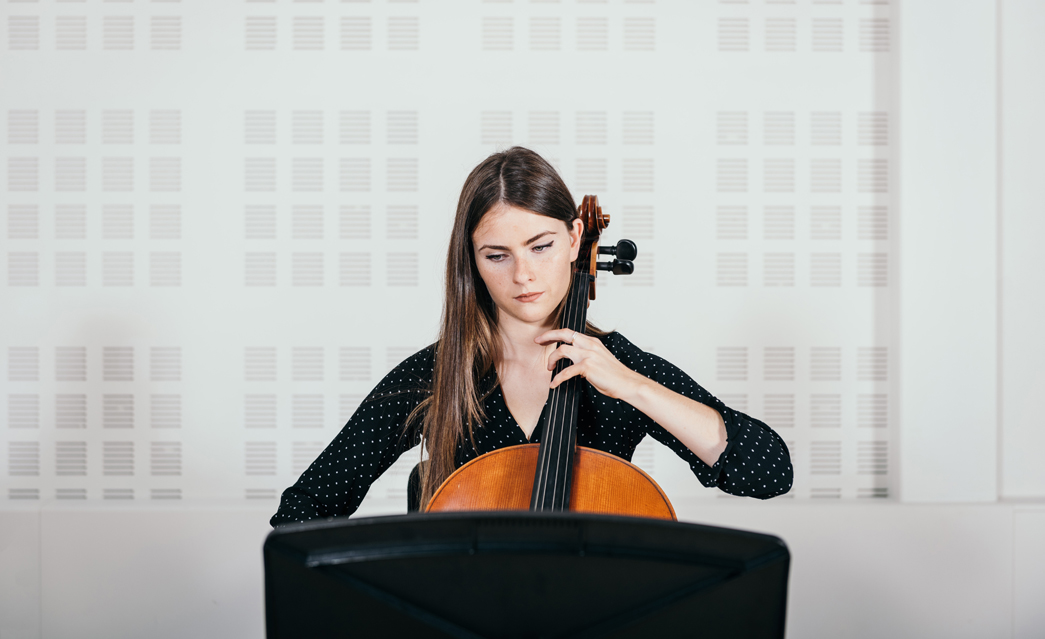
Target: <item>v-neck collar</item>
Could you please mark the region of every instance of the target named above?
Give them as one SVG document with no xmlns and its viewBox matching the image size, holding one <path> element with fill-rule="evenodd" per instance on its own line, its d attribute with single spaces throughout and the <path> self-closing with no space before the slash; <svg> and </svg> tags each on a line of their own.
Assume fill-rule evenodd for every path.
<svg viewBox="0 0 1045 639">
<path fill-rule="evenodd" d="M 524 443 L 539 443 L 541 433 L 546 417 L 551 396 L 549 392 L 536 425 L 531 433 L 529 438 L 527 438 L 524 430 L 518 422 L 508 406 L 502 388 L 494 373 L 495 393 L 498 401 L 514 427 L 513 431 L 519 434 Z"/>
</svg>

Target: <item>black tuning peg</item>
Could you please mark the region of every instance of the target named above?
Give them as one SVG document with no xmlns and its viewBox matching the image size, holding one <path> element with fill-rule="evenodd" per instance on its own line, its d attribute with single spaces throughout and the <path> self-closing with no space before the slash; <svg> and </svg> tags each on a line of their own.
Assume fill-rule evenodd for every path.
<svg viewBox="0 0 1045 639">
<path fill-rule="evenodd" d="M 612 255 L 621 260 L 634 260 L 637 255 L 637 246 L 633 241 L 626 239 L 622 239 L 614 246 L 604 247 L 600 246 L 598 249 L 598 254 L 608 255 Z"/>
<path fill-rule="evenodd" d="M 614 275 L 631 275 L 634 271 L 634 265 L 632 261 L 628 260 L 615 259 L 611 262 L 597 262 L 597 270 L 606 271 L 612 271 Z"/>
</svg>

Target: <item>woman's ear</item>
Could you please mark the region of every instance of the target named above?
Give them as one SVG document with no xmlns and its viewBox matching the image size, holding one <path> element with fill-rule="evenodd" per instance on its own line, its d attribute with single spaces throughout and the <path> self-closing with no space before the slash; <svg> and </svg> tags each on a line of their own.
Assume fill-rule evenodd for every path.
<svg viewBox="0 0 1045 639">
<path fill-rule="evenodd" d="M 580 246 L 580 242 L 583 232 L 583 222 L 580 218 L 575 218 L 569 228 L 570 246 L 571 250 L 570 255 L 570 262 L 574 261 L 578 258 Z"/>
</svg>

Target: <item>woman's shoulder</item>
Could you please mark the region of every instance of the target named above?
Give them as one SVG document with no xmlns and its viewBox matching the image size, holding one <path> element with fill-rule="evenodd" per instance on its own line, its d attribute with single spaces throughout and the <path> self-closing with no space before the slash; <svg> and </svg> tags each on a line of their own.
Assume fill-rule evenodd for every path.
<svg viewBox="0 0 1045 639">
<path fill-rule="evenodd" d="M 428 390 L 431 385 L 434 367 L 436 344 L 432 344 L 421 349 L 404 359 L 385 375 L 379 384 L 376 390 L 386 392 L 410 390 Z"/>
<path fill-rule="evenodd" d="M 437 344 L 433 343 L 417 351 L 405 359 L 397 365 L 396 369 L 408 369 L 418 371 L 426 371 L 430 374 L 434 366 L 435 353 Z"/>
<path fill-rule="evenodd" d="M 645 352 L 643 351 L 619 332 L 614 330 L 601 335 L 595 335 L 614 355 L 629 353 L 641 354 Z"/>
<path fill-rule="evenodd" d="M 606 347 L 617 359 L 626 364 L 643 360 L 650 355 L 637 346 L 623 335 L 616 331 L 611 331 L 598 337 Z"/>
<path fill-rule="evenodd" d="M 615 330 L 598 337 L 612 354 L 622 363 L 634 370 L 651 375 L 658 369 L 666 365 L 670 367 L 670 363 L 658 355 L 644 350 Z"/>
</svg>

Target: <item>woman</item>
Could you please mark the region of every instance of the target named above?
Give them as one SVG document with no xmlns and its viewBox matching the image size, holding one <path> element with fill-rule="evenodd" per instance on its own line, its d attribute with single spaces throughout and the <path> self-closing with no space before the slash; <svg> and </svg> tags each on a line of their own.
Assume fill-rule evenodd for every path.
<svg viewBox="0 0 1045 639">
<path fill-rule="evenodd" d="M 788 450 L 779 436 L 764 423 L 726 407 L 675 366 L 657 356 L 643 352 L 617 332 L 604 333 L 589 325 L 584 335 L 556 327 L 571 278 L 571 264 L 579 253 L 582 228 L 571 194 L 554 169 L 537 154 L 519 146 L 488 157 L 467 178 L 460 197 L 447 260 L 445 302 L 439 341 L 406 359 L 380 382 L 329 446 L 285 493 L 271 525 L 351 514 L 357 509 L 372 482 L 404 452 L 423 441 L 430 458 L 421 477 L 421 507 L 454 470 L 482 453 L 512 445 L 539 442 L 541 417 L 551 388 L 576 375 L 585 379 L 576 444 L 607 451 L 629 461 L 642 437 L 649 434 L 685 459 L 700 482 L 733 494 L 767 498 L 788 492 L 793 477 Z M 552 379 L 555 362 L 565 357 L 574 363 Z"/>
</svg>

